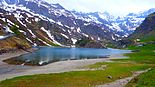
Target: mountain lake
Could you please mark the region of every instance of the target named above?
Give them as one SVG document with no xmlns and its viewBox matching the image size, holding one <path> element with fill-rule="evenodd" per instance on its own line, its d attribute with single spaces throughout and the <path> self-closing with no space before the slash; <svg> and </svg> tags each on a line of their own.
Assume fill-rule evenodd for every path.
<svg viewBox="0 0 155 87">
<path fill-rule="evenodd" d="M 107 58 L 112 55 L 115 55 L 128 53 L 132 52 L 129 50 L 111 49 L 113 48 L 104 49 L 88 48 L 65 48 L 49 47 L 38 47 L 38 50 L 35 51 L 31 53 L 25 54 L 14 58 L 17 60 L 21 60 L 25 62 L 30 62 L 34 64 L 42 65 L 58 61 L 70 60 L 87 59 L 92 59 L 103 58 Z"/>
</svg>

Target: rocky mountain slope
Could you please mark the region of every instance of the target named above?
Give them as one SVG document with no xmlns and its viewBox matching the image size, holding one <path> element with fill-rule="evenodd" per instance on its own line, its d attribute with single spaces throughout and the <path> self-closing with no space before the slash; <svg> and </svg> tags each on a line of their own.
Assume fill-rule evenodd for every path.
<svg viewBox="0 0 155 87">
<path fill-rule="evenodd" d="M 104 27 L 100 24 L 93 22 L 88 22 L 80 19 L 76 19 L 76 18 L 72 13 L 61 6 L 62 5 L 56 4 L 50 4 L 46 2 L 39 0 L 33 0 L 35 1 L 29 0 L 2 0 L 1 2 L 0 13 L 1 27 L 5 29 L 15 25 L 19 28 L 19 31 L 22 35 L 24 37 L 33 45 L 42 45 L 67 46 L 71 46 L 75 44 L 77 40 L 81 39 L 83 37 L 88 37 L 92 39 L 97 41 L 100 40 L 107 43 L 107 42 L 111 42 L 117 39 L 118 38 L 115 33 L 109 30 L 106 26 Z"/>
<path fill-rule="evenodd" d="M 16 35 L 12 33 L 9 32 L 12 32 L 10 29 L 5 27 L 4 29 L 2 26 L 3 25 L 0 25 L 0 56 L 2 53 L 6 53 L 10 51 L 13 51 L 21 49 L 24 50 L 31 48 L 31 46 L 26 39 L 20 36 L 16 30 L 15 32 L 16 28 L 15 27 L 11 27 L 11 29 L 18 35 Z M 0 20 L 0 24 L 2 24 L 1 22 L 3 21 Z"/>
<path fill-rule="evenodd" d="M 111 15 L 107 12 L 101 13 L 97 12 L 93 13 L 82 13 L 73 11 L 69 11 L 62 7 L 61 5 L 57 4 L 50 4 L 42 0 L 1 0 L 0 3 L 0 25 L 1 31 L 4 31 L 15 34 L 19 34 L 22 38 L 26 39 L 31 45 L 40 46 L 44 45 L 53 46 L 71 46 L 75 45 L 78 40 L 81 40 L 81 38 L 89 38 L 94 41 L 104 43 L 104 44 L 113 43 L 125 37 L 126 37 L 134 31 L 136 27 L 140 25 L 140 24 L 148 14 L 154 11 L 155 11 L 154 9 L 150 9 L 150 11 L 143 12 L 136 14 L 132 13 L 125 17 L 119 17 L 117 18 Z M 12 29 L 15 25 L 16 26 L 17 30 L 12 30 Z"/>
<path fill-rule="evenodd" d="M 24 50 L 31 48 L 30 44 L 25 40 L 14 36 L 10 37 L 9 37 L 2 40 L 0 40 L 0 54 L 9 52 L 10 51 L 15 51 L 20 49 L 21 51 L 21 49 Z"/>
<path fill-rule="evenodd" d="M 146 16 L 146 18 L 140 26 L 136 29 L 134 33 L 129 36 L 129 39 L 138 40 L 140 42 L 146 42 L 150 41 L 148 42 L 153 41 L 154 43 L 155 39 L 155 13 L 150 14 L 147 18 Z"/>
<path fill-rule="evenodd" d="M 137 27 L 135 31 L 126 38 L 124 38 L 116 43 L 118 48 L 119 46 L 120 48 L 125 47 L 131 45 L 142 46 L 148 44 L 155 44 L 155 13 L 153 13 L 151 14 L 145 18 L 145 20 L 141 23 L 139 27 Z"/>
</svg>

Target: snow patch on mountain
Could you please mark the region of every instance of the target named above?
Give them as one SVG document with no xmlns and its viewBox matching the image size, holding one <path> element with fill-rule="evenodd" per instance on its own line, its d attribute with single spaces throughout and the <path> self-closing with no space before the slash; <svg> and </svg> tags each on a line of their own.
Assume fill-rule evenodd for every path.
<svg viewBox="0 0 155 87">
<path fill-rule="evenodd" d="M 36 38 L 36 35 L 29 29 L 27 29 L 31 34 L 33 38 Z"/>
<path fill-rule="evenodd" d="M 62 33 L 61 34 L 61 35 L 68 39 L 70 38 L 66 35 Z"/>
<path fill-rule="evenodd" d="M 71 38 L 72 41 L 74 45 L 76 44 L 77 40 L 73 38 Z"/>
<path fill-rule="evenodd" d="M 61 46 L 63 45 L 61 44 L 55 40 L 53 36 L 52 36 L 50 31 L 45 29 L 44 27 L 39 28 L 44 31 L 52 41 L 52 42 Z"/>
</svg>

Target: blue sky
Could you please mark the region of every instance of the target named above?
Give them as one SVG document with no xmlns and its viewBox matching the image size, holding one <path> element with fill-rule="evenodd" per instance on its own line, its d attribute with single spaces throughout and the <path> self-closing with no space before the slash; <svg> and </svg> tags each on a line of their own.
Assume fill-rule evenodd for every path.
<svg viewBox="0 0 155 87">
<path fill-rule="evenodd" d="M 62 5 L 64 7 L 69 10 L 73 10 L 74 9 L 78 11 L 87 12 L 97 12 L 95 11 L 104 12 L 106 11 L 113 14 L 114 15 L 125 15 L 131 12 L 137 12 L 145 10 L 152 8 L 155 8 L 155 0 L 47 0 L 48 2 L 53 3 L 58 3 Z"/>
</svg>

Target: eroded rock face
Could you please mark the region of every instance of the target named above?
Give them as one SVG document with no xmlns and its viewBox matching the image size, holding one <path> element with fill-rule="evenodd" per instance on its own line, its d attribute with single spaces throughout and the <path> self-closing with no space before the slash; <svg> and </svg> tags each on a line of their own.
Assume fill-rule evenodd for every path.
<svg viewBox="0 0 155 87">
<path fill-rule="evenodd" d="M 11 51 L 20 50 L 18 49 L 26 50 L 30 48 L 31 48 L 31 46 L 26 40 L 13 36 L 6 38 L 2 40 L 0 40 L 0 54 L 7 53 Z"/>
</svg>

